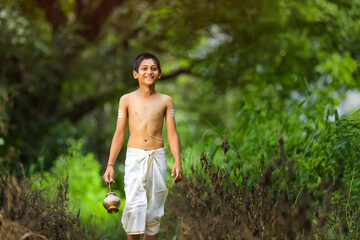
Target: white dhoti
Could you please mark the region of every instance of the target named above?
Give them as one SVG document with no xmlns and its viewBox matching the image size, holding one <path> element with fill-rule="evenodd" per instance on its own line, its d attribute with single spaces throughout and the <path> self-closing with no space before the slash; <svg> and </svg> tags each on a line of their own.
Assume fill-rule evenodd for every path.
<svg viewBox="0 0 360 240">
<path fill-rule="evenodd" d="M 123 212 L 122 219 L 123 229 L 130 235 L 143 234 L 154 235 L 159 232 L 161 218 L 164 214 L 164 206 L 168 192 L 166 185 L 166 176 L 167 166 L 164 148 L 162 148 L 155 150 L 145 150 L 134 148 L 127 148 L 125 164 L 125 174 L 124 178 L 126 201 Z"/>
</svg>

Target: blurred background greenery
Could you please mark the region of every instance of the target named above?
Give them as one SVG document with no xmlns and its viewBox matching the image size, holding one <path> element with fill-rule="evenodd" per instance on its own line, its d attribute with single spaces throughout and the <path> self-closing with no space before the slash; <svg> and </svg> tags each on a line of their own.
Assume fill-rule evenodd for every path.
<svg viewBox="0 0 360 240">
<path fill-rule="evenodd" d="M 250 177 L 249 186 L 258 176 L 258 162 L 262 153 L 269 160 L 278 154 L 278 138 L 283 137 L 288 158 L 294 160 L 297 166 L 298 186 L 318 186 L 324 176 L 333 181 L 344 166 L 344 188 L 351 190 L 344 203 L 348 205 L 350 197 L 355 210 L 360 204 L 360 180 L 356 172 L 360 163 L 359 111 L 360 101 L 359 61 L 360 57 L 360 0 L 261 0 L 257 1 L 227 0 L 222 1 L 202 0 L 193 1 L 149 0 L 51 0 L 0 0 L 0 161 L 2 174 L 8 171 L 19 176 L 23 173 L 32 179 L 34 187 L 49 187 L 68 175 L 70 200 L 75 213 L 80 206 L 82 218 L 88 228 L 99 238 L 109 233 L 109 240 L 124 234 L 120 222 L 120 216 L 108 216 L 101 204 L 107 190 L 101 179 L 108 159 L 109 149 L 116 123 L 118 102 L 121 95 L 137 88 L 137 83 L 132 77 L 132 60 L 143 51 L 152 52 L 160 58 L 164 76 L 157 84 L 157 91 L 173 96 L 177 113 L 177 126 L 181 142 L 184 171 L 191 179 L 192 169 L 199 168 L 199 158 L 203 149 L 209 154 L 211 161 L 225 168 L 232 178 L 234 168 L 240 164 L 237 155 L 241 156 L 242 172 Z M 123 148 L 116 163 L 116 189 L 124 201 L 123 176 L 125 150 Z M 231 146 L 226 159 L 219 153 L 225 138 Z M 168 154 L 169 165 L 173 158 Z"/>
</svg>

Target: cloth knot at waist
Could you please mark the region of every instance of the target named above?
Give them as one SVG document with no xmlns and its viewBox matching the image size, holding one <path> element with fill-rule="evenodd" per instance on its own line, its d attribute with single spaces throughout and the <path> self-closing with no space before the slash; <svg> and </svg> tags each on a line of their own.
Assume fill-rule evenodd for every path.
<svg viewBox="0 0 360 240">
<path fill-rule="evenodd" d="M 147 166 L 147 170 L 145 174 L 142 176 L 140 175 L 138 179 L 141 183 L 145 183 L 147 181 L 147 177 L 149 173 L 150 168 L 151 168 L 155 153 L 156 153 L 156 150 L 145 150 L 143 155 L 136 160 L 139 162 L 146 161 Z"/>
</svg>

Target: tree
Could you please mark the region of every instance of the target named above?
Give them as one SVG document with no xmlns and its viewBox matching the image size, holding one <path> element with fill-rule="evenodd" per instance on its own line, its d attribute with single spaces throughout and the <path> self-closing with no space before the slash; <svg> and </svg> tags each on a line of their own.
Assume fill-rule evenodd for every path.
<svg viewBox="0 0 360 240">
<path fill-rule="evenodd" d="M 57 156 L 62 149 L 61 137 L 78 136 L 82 134 L 76 126 L 87 114 L 98 111 L 97 118 L 101 118 L 103 104 L 110 102 L 116 103 L 121 94 L 136 86 L 136 82 L 131 81 L 131 60 L 144 49 L 172 58 L 170 66 L 175 70 L 161 79 L 166 80 L 173 79 L 184 73 L 193 75 L 198 83 L 205 81 L 215 93 L 206 97 L 210 100 L 231 89 L 236 89 L 243 97 L 260 95 L 266 86 L 273 85 L 281 98 L 288 99 L 293 91 L 306 92 L 305 83 L 319 82 L 329 88 L 327 99 L 331 99 L 330 92 L 359 88 L 359 76 L 357 62 L 359 58 L 358 38 L 359 1 L 283 1 L 266 0 L 254 2 L 232 0 L 222 1 L 199 0 L 195 3 L 189 0 L 179 1 L 160 0 L 148 1 L 103 0 L 95 1 L 51 1 L 39 0 L 14 2 L 1 0 L 1 50 L 0 63 L 4 85 L 3 97 L 8 96 L 7 105 L 2 122 L 8 124 L 9 131 L 3 138 L 1 156 L 8 156 L 10 145 L 19 151 L 21 162 L 28 163 L 37 159 L 39 152 L 47 156 Z M 210 105 L 195 110 L 221 121 Z"/>
<path fill-rule="evenodd" d="M 136 82 L 126 80 L 131 72 L 131 61 L 136 53 L 128 52 L 128 39 L 135 37 L 137 32 L 141 27 L 132 27 L 125 24 L 112 26 L 114 19 L 108 23 L 110 17 L 115 18 L 131 18 L 135 24 L 139 12 L 136 8 L 136 3 L 129 3 L 121 0 L 101 1 L 77 1 L 73 2 L 34 0 L 33 2 L 21 1 L 16 3 L 9 1 L 2 1 L 1 7 L 4 14 L 0 21 L 4 27 L 1 31 L 4 52 L 1 57 L 2 77 L 5 83 L 3 95 L 10 97 L 3 121 L 10 124 L 11 133 L 4 136 L 5 145 L 1 155 L 8 159 L 10 146 L 15 147 L 20 155 L 21 162 L 26 163 L 36 160 L 42 148 L 49 157 L 58 155 L 63 149 L 56 144 L 49 149 L 44 149 L 44 141 L 49 140 L 48 135 L 55 134 L 51 139 L 56 142 L 58 133 L 51 132 L 54 127 L 61 122 L 69 120 L 74 124 L 87 114 L 108 101 L 116 101 L 119 96 L 129 88 L 136 86 Z M 184 69 L 179 69 L 162 78 L 166 80 L 188 71 Z M 121 36 L 120 41 L 114 42 L 102 38 L 113 37 L 117 34 Z M 114 10 L 129 9 L 129 14 L 112 14 Z M 107 66 L 103 59 L 109 59 L 113 62 Z M 119 59 L 120 52 L 124 59 Z M 35 2 L 38 8 L 32 7 Z M 105 28 L 109 33 L 103 33 Z M 119 67 L 124 68 L 119 71 Z"/>
</svg>

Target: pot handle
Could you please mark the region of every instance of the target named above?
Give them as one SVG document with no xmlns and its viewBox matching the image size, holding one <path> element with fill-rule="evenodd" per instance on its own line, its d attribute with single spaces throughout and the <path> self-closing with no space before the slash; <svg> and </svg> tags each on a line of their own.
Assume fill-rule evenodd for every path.
<svg viewBox="0 0 360 240">
<path fill-rule="evenodd" d="M 111 193 L 111 187 L 110 180 L 108 178 L 109 182 L 108 180 L 109 184 L 109 193 Z"/>
</svg>

